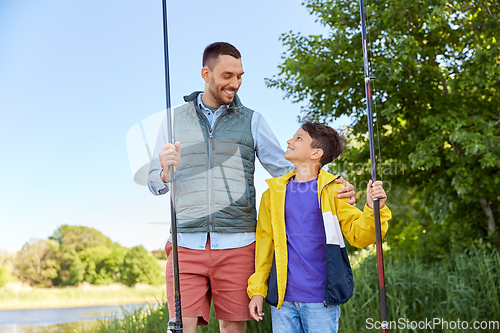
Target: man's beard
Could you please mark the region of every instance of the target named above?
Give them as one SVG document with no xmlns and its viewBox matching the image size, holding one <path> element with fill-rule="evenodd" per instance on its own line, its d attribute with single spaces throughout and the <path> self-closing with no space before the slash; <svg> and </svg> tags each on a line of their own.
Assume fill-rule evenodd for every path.
<svg viewBox="0 0 500 333">
<path fill-rule="evenodd" d="M 221 105 L 225 105 L 230 104 L 234 99 L 235 94 L 236 96 L 236 91 L 232 98 L 230 98 L 224 95 L 223 88 L 219 91 L 212 86 L 209 85 L 209 92 L 217 103 Z"/>
</svg>

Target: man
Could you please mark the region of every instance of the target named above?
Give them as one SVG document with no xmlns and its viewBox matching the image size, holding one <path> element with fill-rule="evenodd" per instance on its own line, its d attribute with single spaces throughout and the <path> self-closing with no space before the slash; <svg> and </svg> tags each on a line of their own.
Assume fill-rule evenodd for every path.
<svg viewBox="0 0 500 333">
<path fill-rule="evenodd" d="M 175 202 L 178 227 L 179 267 L 184 333 L 195 333 L 197 325 L 207 325 L 211 301 L 213 297 L 216 318 L 220 320 L 221 333 L 243 333 L 246 329 L 246 321 L 251 319 L 248 309 L 249 300 L 246 292 L 247 280 L 254 271 L 254 259 L 256 218 L 254 176 L 256 155 L 267 171 L 274 177 L 282 175 L 292 169 L 293 165 L 284 159 L 284 153 L 267 123 L 260 114 L 244 106 L 236 94 L 242 82 L 243 71 L 240 52 L 231 44 L 220 42 L 209 45 L 204 51 L 201 74 L 205 83 L 204 92 L 195 92 L 183 99 L 187 102 L 173 110 L 173 127 L 176 144 L 167 144 L 165 120 L 160 128 L 153 156 L 159 156 L 152 160 L 148 180 L 150 190 L 155 196 L 168 192 L 168 167 L 174 166 L 176 194 Z M 167 266 L 167 298 L 170 316 L 174 318 L 172 265 Z M 345 187 L 338 191 L 341 198 L 354 197 L 354 187 L 343 180 Z M 167 256 L 171 259 L 171 242 L 166 245 Z"/>
</svg>

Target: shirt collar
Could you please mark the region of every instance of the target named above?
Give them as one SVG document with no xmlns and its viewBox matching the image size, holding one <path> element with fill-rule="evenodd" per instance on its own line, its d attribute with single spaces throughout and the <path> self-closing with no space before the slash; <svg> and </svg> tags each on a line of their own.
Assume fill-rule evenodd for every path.
<svg viewBox="0 0 500 333">
<path fill-rule="evenodd" d="M 203 93 L 200 93 L 197 97 L 197 105 L 201 110 L 210 111 L 209 109 L 205 107 L 204 102 L 203 104 L 202 99 Z M 216 110 L 216 114 L 217 112 L 221 112 L 225 110 L 230 106 L 228 105 L 222 105 Z"/>
</svg>

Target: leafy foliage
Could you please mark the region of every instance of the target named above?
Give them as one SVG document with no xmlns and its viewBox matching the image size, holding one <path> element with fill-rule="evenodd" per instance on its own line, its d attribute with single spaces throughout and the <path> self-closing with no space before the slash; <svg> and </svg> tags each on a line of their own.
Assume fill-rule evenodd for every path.
<svg viewBox="0 0 500 333">
<path fill-rule="evenodd" d="M 434 0 L 422 2 L 414 0 L 398 2 L 384 0 L 369 2 L 366 6 L 370 44 L 372 72 L 377 78 L 373 95 L 384 162 L 391 166 L 404 165 L 404 172 L 388 172 L 384 178 L 391 186 L 411 193 L 417 201 L 413 206 L 433 222 L 425 225 L 424 231 L 445 232 L 452 243 L 483 237 L 500 245 L 496 223 L 500 216 L 500 172 L 500 41 L 497 36 L 500 29 L 500 5 L 499 1 L 456 1 Z M 347 133 L 351 141 L 344 157 L 340 162 L 345 175 L 357 182 L 369 179 L 367 132 L 361 35 L 358 3 L 344 0 L 307 0 L 306 6 L 330 32 L 328 36 L 306 36 L 292 32 L 282 35 L 281 40 L 288 50 L 279 69 L 279 74 L 267 80 L 268 86 L 281 89 L 295 102 L 309 102 L 303 109 L 303 115 L 326 123 L 342 115 L 349 115 L 353 121 Z"/>
<path fill-rule="evenodd" d="M 108 248 L 103 245 L 86 249 L 75 254 L 74 259 L 70 267 L 72 274 L 72 283 L 77 284 L 84 281 L 94 284 L 109 284 L 114 282 L 107 273 L 105 268 L 100 263 L 113 252 Z M 99 264 L 100 269 L 96 269 Z"/>
<path fill-rule="evenodd" d="M 0 266 L 0 288 L 1 288 L 9 281 L 13 279 L 13 278 L 10 274 L 8 266 Z"/>
<path fill-rule="evenodd" d="M 4 250 L 0 250 L 0 288 L 1 288 L 8 282 L 15 279 L 12 275 L 13 267 L 14 269 L 15 255 L 13 254 L 9 254 L 8 251 Z"/>
<path fill-rule="evenodd" d="M 79 226 L 61 225 L 50 238 L 56 241 L 60 245 L 61 267 L 54 282 L 56 285 L 70 285 L 77 284 L 84 281 L 91 283 L 95 282 L 97 273 L 95 271 L 97 263 L 104 258 L 100 255 L 95 252 L 102 252 L 104 248 L 111 250 L 121 246 L 114 242 L 99 231 L 90 227 Z M 98 247 L 100 250 L 93 249 Z M 95 261 L 98 257 L 100 259 Z"/>
<path fill-rule="evenodd" d="M 131 250 L 114 242 L 99 231 L 88 227 L 63 225 L 57 229 L 49 239 L 38 239 L 32 240 L 24 245 L 23 249 L 16 254 L 15 263 L 15 274 L 19 279 L 32 285 L 49 287 L 53 286 L 77 285 L 83 282 L 100 285 L 105 285 L 117 282 L 131 286 L 137 283 L 159 284 L 163 282 L 161 268 L 156 258 L 143 247 L 136 247 Z M 4 264 L 4 255 L 0 253 L 1 282 L 6 279 L 7 268 Z"/>
<path fill-rule="evenodd" d="M 59 246 L 54 240 L 38 239 L 34 239 L 24 245 L 22 249 L 17 254 L 16 263 L 19 279 L 24 282 L 37 286 L 48 287 L 52 285 L 52 280 L 57 277 L 60 266 L 57 258 L 57 254 L 59 250 Z"/>
<path fill-rule="evenodd" d="M 153 256 L 154 256 L 159 260 L 167 260 L 167 255 L 165 251 L 165 250 L 160 248 L 160 249 L 152 251 Z"/>
<path fill-rule="evenodd" d="M 62 225 L 53 233 L 55 234 L 49 238 L 56 240 L 60 247 L 61 251 L 69 253 L 82 251 L 86 249 L 101 246 L 109 248 L 119 247 L 120 245 L 114 242 L 96 229 L 83 226 L 78 226 Z"/>
<path fill-rule="evenodd" d="M 120 271 L 122 283 L 129 286 L 139 283 L 154 284 L 160 284 L 164 282 L 162 276 L 160 267 L 157 262 L 157 259 L 153 256 L 141 245 L 132 248 L 125 256 L 123 264 L 121 267 Z"/>
<path fill-rule="evenodd" d="M 126 248 L 121 247 L 113 249 L 98 265 L 97 268 L 100 272 L 105 271 L 105 277 L 103 281 L 110 282 L 110 283 L 114 282 L 118 282 L 121 280 L 120 271 L 122 264 L 123 266 L 125 256 L 129 250 Z M 100 283 L 103 284 L 108 284 L 106 283 Z"/>
</svg>

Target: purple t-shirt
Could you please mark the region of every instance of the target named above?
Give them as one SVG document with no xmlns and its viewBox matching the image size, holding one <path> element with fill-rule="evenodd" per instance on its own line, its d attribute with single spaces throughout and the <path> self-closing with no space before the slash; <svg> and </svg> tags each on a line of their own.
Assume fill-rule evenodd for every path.
<svg viewBox="0 0 500 333">
<path fill-rule="evenodd" d="M 326 278 L 325 235 L 321 210 L 319 206 L 317 190 L 317 179 L 305 182 L 296 182 L 292 177 L 287 186 L 285 201 L 285 221 L 287 237 L 288 261 L 287 285 L 284 300 L 296 302 L 322 303 L 324 298 Z"/>
</svg>

